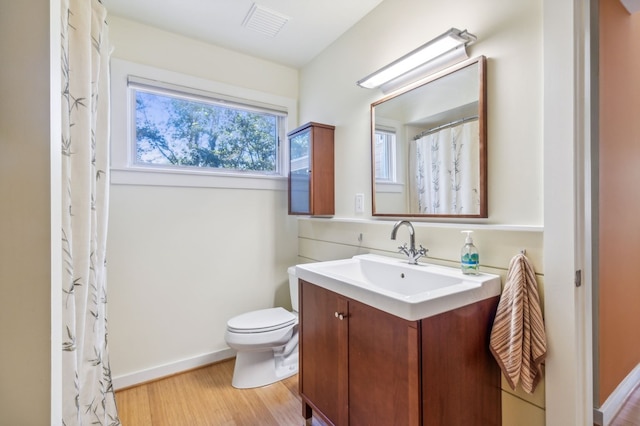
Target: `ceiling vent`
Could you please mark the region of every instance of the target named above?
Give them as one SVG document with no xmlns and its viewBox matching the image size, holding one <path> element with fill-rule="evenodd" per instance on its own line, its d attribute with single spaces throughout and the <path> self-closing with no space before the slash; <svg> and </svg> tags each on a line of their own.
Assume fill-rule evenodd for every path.
<svg viewBox="0 0 640 426">
<path fill-rule="evenodd" d="M 249 11 L 242 24 L 245 27 L 270 37 L 275 37 L 290 19 L 289 17 L 254 3 Z"/>
</svg>

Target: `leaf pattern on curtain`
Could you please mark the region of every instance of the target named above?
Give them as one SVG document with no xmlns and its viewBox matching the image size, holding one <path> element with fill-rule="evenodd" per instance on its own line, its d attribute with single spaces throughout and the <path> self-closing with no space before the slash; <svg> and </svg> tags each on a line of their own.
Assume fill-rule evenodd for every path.
<svg viewBox="0 0 640 426">
<path fill-rule="evenodd" d="M 61 0 L 62 32 L 62 141 L 62 250 L 63 314 L 62 374 L 63 390 L 62 425 L 120 425 L 116 407 L 108 356 L 106 307 L 107 299 L 106 274 L 106 245 L 109 187 L 109 61 L 110 49 L 105 7 L 97 0 Z"/>
<path fill-rule="evenodd" d="M 474 215 L 479 213 L 480 206 L 479 191 L 479 132 L 479 124 L 477 120 L 467 122 L 432 133 L 410 142 L 410 153 L 409 158 L 415 159 L 414 163 L 410 165 L 410 192 L 412 202 L 411 213 L 440 215 L 462 214 Z"/>
</svg>

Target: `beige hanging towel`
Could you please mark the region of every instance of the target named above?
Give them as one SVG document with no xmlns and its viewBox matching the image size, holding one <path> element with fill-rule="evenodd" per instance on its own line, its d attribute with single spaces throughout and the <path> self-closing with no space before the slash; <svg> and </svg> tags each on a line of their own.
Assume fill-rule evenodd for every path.
<svg viewBox="0 0 640 426">
<path fill-rule="evenodd" d="M 546 355 L 546 336 L 534 270 L 524 254 L 518 254 L 510 261 L 506 282 L 499 302 L 490 337 L 490 349 L 510 386 L 514 391 L 519 382 L 526 393 L 533 393 L 542 375 L 542 364 Z"/>
</svg>

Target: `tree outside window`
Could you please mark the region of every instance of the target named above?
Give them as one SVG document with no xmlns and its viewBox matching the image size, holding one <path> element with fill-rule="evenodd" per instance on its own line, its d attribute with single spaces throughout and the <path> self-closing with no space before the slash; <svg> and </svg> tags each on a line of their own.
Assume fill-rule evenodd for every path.
<svg viewBox="0 0 640 426">
<path fill-rule="evenodd" d="M 279 133 L 283 120 L 283 116 L 253 107 L 213 100 L 203 100 L 175 94 L 134 88 L 135 102 L 135 163 L 141 165 L 156 165 L 205 168 L 272 173 L 279 173 Z"/>
</svg>

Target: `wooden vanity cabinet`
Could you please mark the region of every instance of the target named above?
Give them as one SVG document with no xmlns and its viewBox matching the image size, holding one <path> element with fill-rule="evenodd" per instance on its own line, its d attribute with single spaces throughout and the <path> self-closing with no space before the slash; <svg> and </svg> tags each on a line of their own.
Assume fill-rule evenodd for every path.
<svg viewBox="0 0 640 426">
<path fill-rule="evenodd" d="M 288 133 L 290 160 L 290 168 L 288 184 L 288 209 L 290 215 L 303 215 L 330 216 L 335 213 L 334 178 L 334 126 L 312 122 L 310 122 Z"/>
<path fill-rule="evenodd" d="M 421 320 L 422 393 L 423 425 L 428 426 L 456 425 L 475 426 L 501 426 L 501 372 L 489 349 L 490 332 L 500 297 L 495 297 Z"/>
<path fill-rule="evenodd" d="M 304 281 L 300 281 L 300 368 L 299 383 L 303 406 L 303 416 L 308 419 L 313 411 L 329 423 L 335 425 L 418 425 L 420 413 L 418 323 L 404 320 Z"/>
<path fill-rule="evenodd" d="M 408 321 L 307 282 L 299 280 L 300 320 L 300 368 L 299 381 L 303 418 L 310 419 L 313 413 L 324 421 L 335 426 L 382 425 L 432 425 L 501 426 L 501 407 L 500 372 L 488 349 L 488 334 L 498 301 L 497 297 L 418 321 Z"/>
<path fill-rule="evenodd" d="M 303 281 L 299 281 L 299 303 L 307 308 L 299 310 L 299 334 L 300 338 L 299 351 L 299 386 L 303 401 L 303 418 L 311 418 L 313 410 L 335 425 L 348 424 L 348 373 L 347 368 L 348 346 L 348 323 L 343 315 L 348 315 L 348 304 L 347 299 L 337 294 Z M 344 319 L 338 318 L 341 313 Z"/>
<path fill-rule="evenodd" d="M 349 300 L 348 387 L 349 425 L 420 425 L 419 357 L 418 322 L 407 321 L 356 301 Z"/>
</svg>

